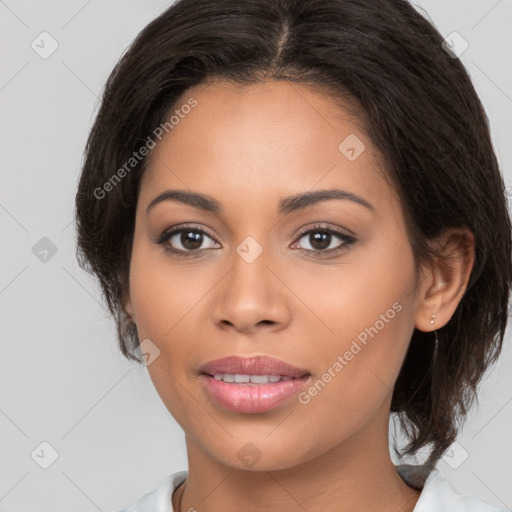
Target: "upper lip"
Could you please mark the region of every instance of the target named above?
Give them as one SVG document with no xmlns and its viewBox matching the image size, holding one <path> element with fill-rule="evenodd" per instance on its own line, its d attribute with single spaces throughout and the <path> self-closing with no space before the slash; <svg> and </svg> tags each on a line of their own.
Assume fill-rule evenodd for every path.
<svg viewBox="0 0 512 512">
<path fill-rule="evenodd" d="M 267 375 L 272 374 L 296 378 L 309 374 L 308 370 L 295 367 L 281 360 L 271 357 L 259 355 L 246 357 L 234 355 L 211 361 L 201 367 L 200 372 L 211 375 L 228 373 L 229 374 L 254 375 Z"/>
</svg>

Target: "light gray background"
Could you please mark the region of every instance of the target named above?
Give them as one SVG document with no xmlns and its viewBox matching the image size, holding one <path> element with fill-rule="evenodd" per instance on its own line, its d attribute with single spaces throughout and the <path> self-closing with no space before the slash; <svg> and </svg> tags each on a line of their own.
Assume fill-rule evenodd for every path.
<svg viewBox="0 0 512 512">
<path fill-rule="evenodd" d="M 1 62 L 0 66 L 1 154 L 0 218 L 1 228 L 0 303 L 1 358 L 0 365 L 0 510 L 6 512 L 113 511 L 132 504 L 141 494 L 153 489 L 166 475 L 187 468 L 184 434 L 160 401 L 144 368 L 122 359 L 116 345 L 113 322 L 108 317 L 95 281 L 78 267 L 75 257 L 73 216 L 74 198 L 84 144 L 98 104 L 98 96 L 111 69 L 136 34 L 171 3 L 160 0 L 54 0 L 45 2 L 8 0 L 0 3 Z M 490 118 L 494 142 L 507 184 L 512 184 L 512 70 L 512 0 L 427 0 L 419 2 L 445 37 L 457 30 L 470 45 L 461 58 L 473 79 Z M 473 408 L 458 443 L 438 467 L 458 492 L 472 494 L 504 508 L 512 508 L 512 444 L 509 439 L 512 420 L 512 348 L 509 330 L 502 357 L 481 387 L 480 406 Z M 30 47 L 44 30 L 50 33 L 60 46 L 45 60 Z M 32 249 L 45 236 L 57 247 L 57 253 L 42 263 Z M 51 452 L 39 444 L 46 440 L 58 453 L 58 459 L 46 470 L 37 465 Z"/>
</svg>

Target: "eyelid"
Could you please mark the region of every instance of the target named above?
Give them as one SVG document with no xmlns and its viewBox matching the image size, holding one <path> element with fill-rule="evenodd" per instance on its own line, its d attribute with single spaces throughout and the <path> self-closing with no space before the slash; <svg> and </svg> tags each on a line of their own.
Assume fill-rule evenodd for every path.
<svg viewBox="0 0 512 512">
<path fill-rule="evenodd" d="M 351 231 L 345 228 L 336 227 L 332 226 L 328 223 L 315 222 L 313 226 L 308 226 L 300 229 L 295 238 L 299 238 L 306 234 L 312 231 L 319 231 L 323 230 L 329 232 L 335 233 L 335 234 L 349 238 L 355 239 L 355 234 Z"/>
<path fill-rule="evenodd" d="M 312 232 L 325 232 L 333 235 L 339 238 L 341 242 L 339 246 L 331 249 L 316 250 L 310 250 L 302 249 L 305 253 L 314 253 L 321 254 L 326 256 L 336 254 L 357 241 L 356 237 L 350 234 L 345 233 L 342 228 L 336 227 L 332 227 L 327 223 L 323 225 L 317 222 L 312 226 L 302 228 L 296 236 L 292 245 L 296 245 L 300 239 Z M 354 233 L 351 230 L 350 233 Z M 299 247 L 298 250 L 301 250 Z"/>
<path fill-rule="evenodd" d="M 321 223 L 317 222 L 312 226 L 310 225 L 303 228 L 295 235 L 292 245 L 296 245 L 301 238 L 312 232 L 325 232 L 338 237 L 341 241 L 338 247 L 328 249 L 316 250 L 296 248 L 306 253 L 315 253 L 323 256 L 327 256 L 339 253 L 358 240 L 357 238 L 344 232 L 342 228 L 330 226 L 328 223 Z M 184 223 L 175 225 L 168 229 L 164 230 L 158 238 L 155 243 L 163 245 L 176 234 L 188 229 L 206 235 L 214 241 L 214 243 L 219 244 L 214 235 L 210 232 L 209 228 L 201 227 L 192 223 Z M 170 248 L 164 246 L 165 250 L 176 255 L 189 256 L 199 255 L 212 248 L 186 251 L 186 250 Z M 346 231 L 353 232 L 347 229 Z"/>
<path fill-rule="evenodd" d="M 209 230 L 209 228 L 200 227 L 194 224 L 190 223 L 186 223 L 182 224 L 178 224 L 170 228 L 163 231 L 159 236 L 156 243 L 162 244 L 172 236 L 178 232 L 188 229 L 206 234 L 211 238 L 217 243 L 219 243 L 216 238 Z"/>
</svg>

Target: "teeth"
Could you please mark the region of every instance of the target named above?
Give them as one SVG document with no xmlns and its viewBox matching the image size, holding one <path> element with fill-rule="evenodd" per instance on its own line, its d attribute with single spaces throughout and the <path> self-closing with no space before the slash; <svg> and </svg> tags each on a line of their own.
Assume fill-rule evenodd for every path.
<svg viewBox="0 0 512 512">
<path fill-rule="evenodd" d="M 221 380 L 228 383 L 244 383 L 261 384 L 274 383 L 279 381 L 283 381 L 292 380 L 292 378 L 287 376 L 273 375 L 254 375 L 232 374 L 215 374 L 214 377 L 217 380 Z"/>
</svg>

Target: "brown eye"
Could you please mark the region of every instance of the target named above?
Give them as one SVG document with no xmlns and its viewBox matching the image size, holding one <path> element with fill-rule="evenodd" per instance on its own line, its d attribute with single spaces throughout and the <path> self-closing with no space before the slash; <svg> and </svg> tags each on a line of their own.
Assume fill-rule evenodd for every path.
<svg viewBox="0 0 512 512">
<path fill-rule="evenodd" d="M 200 248 L 203 242 L 203 234 L 196 231 L 185 230 L 187 231 L 182 231 L 179 240 L 182 245 L 185 249 L 192 250 L 196 250 Z"/>
<path fill-rule="evenodd" d="M 332 234 L 325 232 L 320 232 L 310 232 L 309 235 L 308 241 L 314 250 L 323 250 L 328 249 L 332 240 Z"/>
<path fill-rule="evenodd" d="M 336 253 L 344 249 L 356 241 L 355 238 L 344 233 L 327 227 L 318 226 L 302 233 L 298 240 L 293 246 L 293 248 L 298 248 L 310 252 L 320 252 L 326 254 Z M 306 240 L 304 242 L 300 242 L 300 240 Z"/>
<path fill-rule="evenodd" d="M 166 250 L 175 254 L 187 256 L 196 254 L 206 249 L 221 246 L 216 241 L 203 230 L 195 227 L 182 227 L 166 231 L 162 234 L 156 243 L 163 245 Z"/>
</svg>

